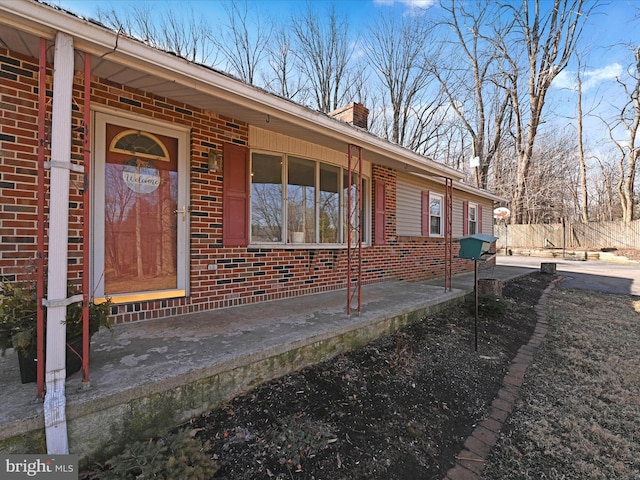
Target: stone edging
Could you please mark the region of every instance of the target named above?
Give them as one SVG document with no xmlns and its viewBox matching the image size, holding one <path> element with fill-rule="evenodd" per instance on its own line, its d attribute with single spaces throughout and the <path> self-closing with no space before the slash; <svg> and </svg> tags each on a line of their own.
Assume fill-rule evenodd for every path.
<svg viewBox="0 0 640 480">
<path fill-rule="evenodd" d="M 503 384 L 496 397 L 492 402 L 489 413 L 486 418 L 477 424 L 472 433 L 465 442 L 463 448 L 455 458 L 455 464 L 447 473 L 443 480 L 480 480 L 482 471 L 489 453 L 498 440 L 500 432 L 506 420 L 513 410 L 515 403 L 518 398 L 526 370 L 530 364 L 536 351 L 544 339 L 548 331 L 548 321 L 545 309 L 550 291 L 564 278 L 560 276 L 552 281 L 543 292 L 535 308 L 538 318 L 534 332 L 528 343 L 520 348 L 503 380 Z"/>
</svg>

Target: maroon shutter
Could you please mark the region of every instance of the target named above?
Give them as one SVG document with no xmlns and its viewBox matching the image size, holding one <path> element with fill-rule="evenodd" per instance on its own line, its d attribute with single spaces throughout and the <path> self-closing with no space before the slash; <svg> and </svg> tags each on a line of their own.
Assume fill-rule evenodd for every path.
<svg viewBox="0 0 640 480">
<path fill-rule="evenodd" d="M 477 233 L 482 233 L 482 205 L 477 204 Z"/>
<path fill-rule="evenodd" d="M 224 157 L 223 166 L 223 246 L 248 246 L 249 238 L 248 228 L 249 220 L 249 167 L 248 148 L 238 145 L 225 143 L 223 153 Z"/>
<path fill-rule="evenodd" d="M 467 236 L 469 233 L 469 218 L 468 213 L 469 207 L 469 202 L 464 200 L 463 205 L 463 236 Z"/>
<path fill-rule="evenodd" d="M 422 195 L 422 220 L 421 231 L 423 236 L 429 236 L 430 232 L 430 228 L 429 227 L 430 223 L 429 212 L 429 192 L 424 192 L 423 190 Z"/>
<path fill-rule="evenodd" d="M 385 234 L 386 212 L 385 198 L 386 188 L 385 182 L 377 180 L 375 184 L 375 232 L 374 241 L 376 245 L 381 245 L 385 244 Z"/>
</svg>

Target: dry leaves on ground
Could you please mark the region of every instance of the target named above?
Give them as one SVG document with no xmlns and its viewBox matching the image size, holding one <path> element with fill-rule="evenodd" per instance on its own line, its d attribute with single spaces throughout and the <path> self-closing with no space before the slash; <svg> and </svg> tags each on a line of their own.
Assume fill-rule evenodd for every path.
<svg viewBox="0 0 640 480">
<path fill-rule="evenodd" d="M 521 397 L 514 412 L 508 419 L 498 443 L 491 453 L 483 475 L 485 479 L 599 479 L 640 480 L 640 439 L 638 435 L 640 414 L 640 317 L 637 297 L 611 295 L 558 288 L 552 292 L 548 306 L 550 330 L 526 375 Z"/>
</svg>

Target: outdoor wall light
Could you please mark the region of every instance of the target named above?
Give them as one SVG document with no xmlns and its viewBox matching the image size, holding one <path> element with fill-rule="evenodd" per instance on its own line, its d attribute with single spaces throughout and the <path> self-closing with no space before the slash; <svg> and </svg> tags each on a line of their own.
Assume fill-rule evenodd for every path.
<svg viewBox="0 0 640 480">
<path fill-rule="evenodd" d="M 209 150 L 208 157 L 208 168 L 210 173 L 221 173 L 222 171 L 223 155 L 215 150 Z"/>
</svg>

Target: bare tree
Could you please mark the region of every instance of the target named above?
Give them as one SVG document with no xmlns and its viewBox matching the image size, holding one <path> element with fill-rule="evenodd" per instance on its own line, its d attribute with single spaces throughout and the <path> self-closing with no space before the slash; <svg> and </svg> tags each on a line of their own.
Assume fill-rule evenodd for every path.
<svg viewBox="0 0 640 480">
<path fill-rule="evenodd" d="M 292 19 L 292 30 L 296 40 L 296 54 L 298 66 L 300 73 L 308 82 L 314 107 L 320 111 L 327 113 L 345 104 L 345 96 L 348 86 L 348 69 L 351 56 L 348 34 L 350 30 L 346 18 L 338 16 L 334 5 L 329 6 L 323 23 L 317 21 L 317 14 L 309 3 L 301 17 Z"/>
<path fill-rule="evenodd" d="M 381 14 L 371 26 L 366 43 L 366 55 L 370 65 L 374 70 L 383 87 L 385 103 L 383 117 L 385 136 L 388 140 L 416 150 L 429 116 L 435 110 L 425 91 L 432 77 L 423 60 L 435 39 L 431 35 L 432 30 L 424 18 L 417 16 L 406 16 L 401 20 Z M 420 127 L 412 128 L 412 123 Z"/>
<path fill-rule="evenodd" d="M 502 141 L 503 127 L 510 101 L 510 97 L 505 87 L 504 70 L 499 68 L 501 58 L 494 42 L 496 38 L 505 38 L 512 27 L 511 22 L 500 23 L 500 16 L 495 3 L 479 1 L 474 4 L 458 3 L 454 0 L 450 0 L 443 7 L 446 16 L 440 24 L 453 33 L 453 37 L 445 42 L 448 46 L 447 54 L 442 56 L 449 59 L 448 65 L 441 62 L 432 64 L 432 68 L 451 107 L 462 123 L 470 139 L 469 143 L 473 156 L 477 158 L 479 164 L 475 171 L 475 184 L 483 189 L 487 187 L 489 169 Z"/>
<path fill-rule="evenodd" d="M 622 214 L 621 205 L 618 199 L 617 174 L 617 168 L 614 161 L 607 159 L 596 158 L 598 165 L 598 171 L 589 179 L 591 195 L 591 212 L 596 221 L 611 221 L 622 218 Z"/>
<path fill-rule="evenodd" d="M 227 23 L 221 33 L 217 33 L 208 37 L 224 57 L 229 71 L 247 83 L 254 84 L 257 72 L 263 59 L 267 56 L 267 47 L 271 36 L 272 28 L 263 16 L 257 15 L 250 19 L 247 1 L 240 2 L 232 0 L 224 5 L 227 18 Z"/>
<path fill-rule="evenodd" d="M 634 213 L 635 197 L 635 182 L 638 157 L 640 153 L 640 146 L 636 146 L 638 133 L 640 128 L 640 47 L 637 47 L 634 52 L 635 63 L 628 69 L 629 78 L 626 82 L 618 77 L 617 82 L 624 89 L 626 102 L 623 106 L 617 119 L 609 128 L 609 133 L 612 141 L 619 151 L 619 159 L 618 163 L 619 177 L 617 188 L 621 206 L 623 222 L 631 222 L 635 217 Z M 614 133 L 617 127 L 622 127 L 626 133 L 627 139 L 626 146 L 614 138 Z"/>
<path fill-rule="evenodd" d="M 546 134 L 539 147 L 535 147 L 528 188 L 523 202 L 525 206 L 524 223 L 548 223 L 557 222 L 562 218 L 573 218 L 575 183 L 578 170 L 572 155 L 575 147 L 574 138 L 568 134 L 551 131 Z M 512 201 L 517 172 L 513 167 L 511 149 L 503 148 L 495 156 L 491 171 L 491 183 L 496 194 Z"/>
<path fill-rule="evenodd" d="M 580 59 L 578 57 L 577 84 L 577 110 L 576 114 L 577 130 L 577 137 L 578 155 L 580 167 L 580 201 L 581 213 L 580 217 L 583 223 L 589 222 L 589 208 L 587 182 L 587 171 L 584 148 L 583 121 L 584 118 L 582 101 L 583 99 L 583 91 L 581 65 Z"/>
<path fill-rule="evenodd" d="M 409 123 L 409 128 L 407 136 L 406 147 L 420 154 L 439 160 L 448 165 L 457 164 L 460 169 L 459 159 L 457 157 L 453 158 L 448 155 L 441 155 L 445 152 L 454 150 L 443 150 L 440 144 L 442 140 L 448 141 L 452 139 L 453 131 L 458 135 L 460 134 L 459 123 L 451 120 L 451 109 L 446 100 L 440 93 L 435 92 L 428 101 L 423 102 L 412 109 L 412 117 Z M 463 155 L 463 148 L 459 154 Z"/>
<path fill-rule="evenodd" d="M 548 2 L 523 0 L 520 9 L 508 3 L 503 6 L 513 14 L 519 32 L 502 43 L 504 57 L 512 67 L 512 80 L 511 100 L 515 119 L 515 135 L 517 162 L 517 174 L 512 207 L 512 222 L 522 223 L 525 218 L 525 200 L 535 141 L 541 122 L 546 99 L 551 84 L 560 72 L 564 70 L 575 51 L 576 45 L 587 17 L 593 7 L 585 8 L 584 0 L 555 0 Z M 527 53 L 527 94 L 525 98 L 520 98 L 516 84 L 520 76 L 517 57 L 513 55 L 513 46 L 524 45 Z M 530 11 L 530 3 L 534 4 L 534 12 Z"/>
<path fill-rule="evenodd" d="M 437 159 L 446 165 L 464 171 L 468 181 L 472 178 L 464 161 L 467 148 L 465 144 L 468 138 L 464 125 L 460 122 L 458 118 L 451 114 L 449 109 L 444 106 L 438 109 L 439 118 L 431 122 L 435 128 L 430 128 L 430 138 L 429 144 L 424 144 L 424 152 L 422 148 L 416 151 L 432 158 Z"/>
<path fill-rule="evenodd" d="M 156 48 L 171 52 L 190 61 L 206 64 L 215 64 L 214 47 L 208 39 L 212 36 L 210 26 L 201 15 L 196 15 L 192 8 L 187 13 L 170 9 L 159 14 L 156 5 L 144 4 L 137 4 L 127 9 L 117 11 L 113 8 L 108 10 L 97 7 L 97 19 L 106 25 L 125 34 L 138 39 Z"/>
<path fill-rule="evenodd" d="M 264 82 L 267 88 L 278 95 L 290 99 L 298 99 L 301 93 L 304 89 L 304 82 L 296 68 L 296 59 L 292 47 L 292 40 L 290 37 L 290 30 L 288 26 L 283 26 L 271 37 L 271 41 L 267 49 L 267 53 L 269 68 L 275 77 L 268 77 L 265 75 Z"/>
<path fill-rule="evenodd" d="M 575 161 L 576 142 L 572 132 L 561 132 L 553 130 L 541 135 L 541 140 L 534 150 L 526 194 L 524 198 L 524 212 L 523 223 L 551 223 L 558 222 L 562 219 L 572 219 L 577 217 L 575 208 L 578 204 L 575 187 L 578 183 L 579 169 Z"/>
</svg>

